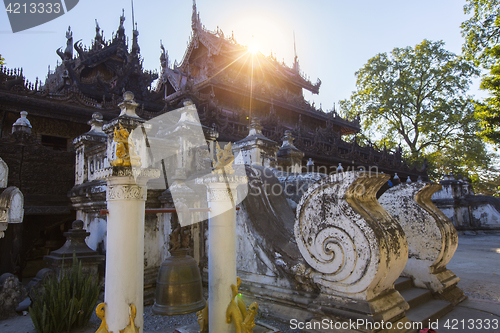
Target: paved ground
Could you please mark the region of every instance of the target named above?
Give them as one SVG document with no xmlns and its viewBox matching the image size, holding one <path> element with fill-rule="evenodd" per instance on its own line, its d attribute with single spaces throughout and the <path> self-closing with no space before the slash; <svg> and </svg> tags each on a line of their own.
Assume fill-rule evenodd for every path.
<svg viewBox="0 0 500 333">
<path fill-rule="evenodd" d="M 480 235 L 472 236 L 460 235 L 458 249 L 454 257 L 447 267 L 462 279 L 458 285 L 470 298 L 459 305 L 450 313 L 437 322 L 437 332 L 442 333 L 500 333 L 500 234 L 494 235 Z M 145 307 L 145 333 L 154 332 L 171 333 L 177 327 L 196 322 L 196 316 L 192 314 L 184 316 L 165 317 L 152 315 L 151 307 Z M 15 317 L 7 320 L 0 321 L 0 333 L 36 333 L 28 315 Z M 75 330 L 71 333 L 94 333 L 101 322 L 94 315 L 86 329 Z M 298 330 L 291 330 L 288 325 L 264 321 L 280 329 L 283 333 L 296 332 Z"/>
</svg>

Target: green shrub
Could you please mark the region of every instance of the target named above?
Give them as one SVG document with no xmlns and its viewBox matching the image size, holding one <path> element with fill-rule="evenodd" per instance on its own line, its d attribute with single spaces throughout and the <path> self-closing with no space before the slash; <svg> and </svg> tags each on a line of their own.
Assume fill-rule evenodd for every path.
<svg viewBox="0 0 500 333">
<path fill-rule="evenodd" d="M 71 328 L 85 326 L 88 322 L 96 305 L 101 286 L 93 276 L 83 276 L 81 263 L 73 254 L 73 264 L 70 272 L 64 273 L 62 269 L 57 277 L 49 278 L 43 285 L 40 292 L 35 292 L 33 303 L 29 310 L 30 315 L 37 332 L 42 333 L 51 333 L 70 332 Z"/>
</svg>

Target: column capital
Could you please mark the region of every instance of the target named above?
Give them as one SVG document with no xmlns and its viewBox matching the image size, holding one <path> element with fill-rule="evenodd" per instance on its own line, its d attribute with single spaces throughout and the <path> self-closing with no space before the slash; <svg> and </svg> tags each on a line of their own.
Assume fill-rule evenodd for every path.
<svg viewBox="0 0 500 333">
<path fill-rule="evenodd" d="M 147 200 L 147 191 L 146 187 L 134 184 L 108 184 L 106 195 L 106 201 L 119 200 Z"/>
<path fill-rule="evenodd" d="M 113 166 L 96 171 L 96 179 L 105 180 L 109 180 L 110 178 L 119 177 L 132 178 L 134 183 L 143 178 L 146 180 L 153 179 L 160 177 L 160 170 L 152 168 L 137 168 L 129 167 Z"/>
</svg>

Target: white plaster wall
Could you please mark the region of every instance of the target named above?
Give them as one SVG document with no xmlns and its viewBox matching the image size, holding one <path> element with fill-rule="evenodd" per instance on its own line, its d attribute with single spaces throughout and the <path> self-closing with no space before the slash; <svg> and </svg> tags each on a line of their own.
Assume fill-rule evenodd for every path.
<svg viewBox="0 0 500 333">
<path fill-rule="evenodd" d="M 448 185 L 443 185 L 441 190 L 438 191 L 433 194 L 432 199 L 451 199 L 453 198 L 452 187 Z"/>
<path fill-rule="evenodd" d="M 163 214 L 157 214 L 158 218 L 160 222 L 158 234 L 158 244 L 157 244 L 160 257 L 160 263 L 167 259 L 168 256 L 170 255 L 168 250 L 169 248 L 169 237 L 171 230 L 171 224 L 170 222 L 172 214 L 168 213 Z"/>
<path fill-rule="evenodd" d="M 145 214 L 144 246 L 144 268 L 156 267 L 161 264 L 161 253 L 159 249 L 158 245 L 160 241 L 160 220 L 156 214 Z"/>
<path fill-rule="evenodd" d="M 486 226 L 491 227 L 500 228 L 500 214 L 495 208 L 488 204 L 489 205 L 484 205 L 473 207 L 472 214 L 473 218 L 479 220 L 482 226 Z"/>
</svg>

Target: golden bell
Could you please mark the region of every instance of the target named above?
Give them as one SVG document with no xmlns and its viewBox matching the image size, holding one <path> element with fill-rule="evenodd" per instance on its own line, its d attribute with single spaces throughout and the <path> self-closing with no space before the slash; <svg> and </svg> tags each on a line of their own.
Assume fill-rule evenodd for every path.
<svg viewBox="0 0 500 333">
<path fill-rule="evenodd" d="M 170 257 L 165 260 L 161 265 L 159 270 L 156 287 L 155 302 L 152 309 L 155 314 L 166 315 L 180 315 L 199 311 L 205 307 L 206 302 L 202 294 L 202 284 L 200 272 L 197 263 L 191 256 L 187 255 L 188 249 L 181 249 L 172 252 Z"/>
</svg>

